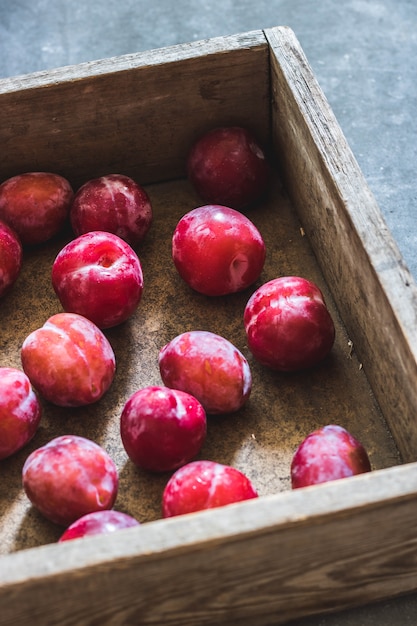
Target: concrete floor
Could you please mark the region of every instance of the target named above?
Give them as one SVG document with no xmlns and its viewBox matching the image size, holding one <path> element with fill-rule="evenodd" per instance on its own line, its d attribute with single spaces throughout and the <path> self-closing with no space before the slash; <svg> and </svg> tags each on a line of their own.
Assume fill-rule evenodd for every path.
<svg viewBox="0 0 417 626">
<path fill-rule="evenodd" d="M 259 0 L 155 0 L 151 3 L 144 0 L 82 0 L 19 0 L 14 2 L 0 0 L 0 78 L 65 65 L 201 39 L 279 25 L 288 25 L 294 30 L 331 105 L 411 271 L 417 278 L 417 224 L 416 217 L 417 179 L 417 79 L 417 3 L 413 0 Z M 341 613 L 298 621 L 299 626 L 414 626 L 417 622 L 417 594 Z"/>
</svg>

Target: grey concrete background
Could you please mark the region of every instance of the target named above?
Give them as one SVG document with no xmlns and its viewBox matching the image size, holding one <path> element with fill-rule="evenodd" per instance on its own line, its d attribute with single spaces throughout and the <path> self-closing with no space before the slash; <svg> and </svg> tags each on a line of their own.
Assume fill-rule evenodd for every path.
<svg viewBox="0 0 417 626">
<path fill-rule="evenodd" d="M 416 171 L 417 157 L 417 3 L 413 0 L 244 0 L 141 0 L 56 0 L 52 2 L 45 0 L 0 0 L 0 78 L 206 38 L 286 24 L 294 30 L 325 93 L 377 200 L 388 224 L 412 273 L 417 277 L 417 222 L 416 215 L 417 183 Z M 417 622 L 417 594 L 331 615 L 298 620 L 299 626 L 415 626 Z"/>
</svg>

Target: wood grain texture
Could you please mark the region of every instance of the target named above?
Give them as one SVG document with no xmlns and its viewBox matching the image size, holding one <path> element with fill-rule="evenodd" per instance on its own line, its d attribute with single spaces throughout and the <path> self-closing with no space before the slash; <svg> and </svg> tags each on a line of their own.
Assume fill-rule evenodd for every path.
<svg viewBox="0 0 417 626">
<path fill-rule="evenodd" d="M 2 180 L 22 171 L 53 171 L 65 175 L 76 186 L 90 178 L 107 173 L 122 173 L 135 177 L 141 184 L 184 176 L 186 155 L 195 137 L 215 124 L 238 123 L 249 127 L 265 142 L 269 135 L 269 110 L 268 47 L 262 34 L 258 32 L 188 44 L 136 55 L 129 55 L 0 81 L 2 120 L 0 124 L 0 169 Z"/>
<path fill-rule="evenodd" d="M 4 626 L 91 626 L 98 623 L 116 626 L 172 626 L 229 625 L 252 626 L 277 625 L 301 616 L 354 605 L 415 588 L 416 548 L 414 522 L 417 511 L 417 475 L 413 466 L 406 465 L 346 480 L 230 506 L 225 508 L 148 524 L 107 537 L 101 536 L 62 545 L 52 545 L 3 557 L 0 573 L 0 623 Z"/>
<path fill-rule="evenodd" d="M 273 99 L 273 134 L 287 188 L 315 252 L 378 401 L 405 461 L 417 459 L 417 288 L 384 221 L 379 208 L 367 185 L 362 173 L 294 35 L 288 28 L 277 28 L 265 32 L 271 46 L 271 75 Z"/>
</svg>

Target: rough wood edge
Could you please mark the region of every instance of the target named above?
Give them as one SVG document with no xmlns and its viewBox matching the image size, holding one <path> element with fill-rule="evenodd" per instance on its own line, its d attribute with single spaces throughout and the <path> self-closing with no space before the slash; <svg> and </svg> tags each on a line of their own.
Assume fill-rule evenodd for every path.
<svg viewBox="0 0 417 626">
<path fill-rule="evenodd" d="M 411 521 L 415 516 L 417 504 L 417 476 L 414 463 L 304 489 L 186 516 L 153 522 L 109 536 L 99 536 L 58 545 L 45 546 L 7 556 L 1 560 L 0 577 L 1 624 L 52 626 L 92 624 L 99 617 L 103 623 L 163 626 L 169 608 L 170 625 L 239 624 L 250 626 L 284 622 L 302 616 L 370 601 L 414 590 L 417 585 L 413 554 L 415 542 Z M 39 592 L 47 586 L 49 602 L 39 603 Z M 369 532 L 378 519 L 385 520 L 378 534 Z M 68 605 L 74 603 L 74 591 L 77 595 L 75 612 Z M 246 595 L 250 588 L 256 588 L 258 593 Z M 198 608 L 193 595 L 199 598 Z"/>
<path fill-rule="evenodd" d="M 142 67 L 153 66 L 203 57 L 209 54 L 221 52 L 227 53 L 233 50 L 240 50 L 261 44 L 265 45 L 265 37 L 262 30 L 255 30 L 233 35 L 221 36 L 183 44 L 178 44 L 156 49 L 122 55 L 71 65 L 0 79 L 0 94 L 35 88 L 47 87 L 65 81 L 76 81 L 92 77 L 96 77 L 113 72 L 123 72 Z"/>
<path fill-rule="evenodd" d="M 0 128 L 0 140 L 4 149 L 0 157 L 0 168 L 2 181 L 23 171 L 50 170 L 65 176 L 76 189 L 87 180 L 107 173 L 122 172 L 144 185 L 185 176 L 186 155 L 196 136 L 215 124 L 239 123 L 250 127 L 262 143 L 269 139 L 269 50 L 262 31 L 254 31 L 246 34 L 169 47 L 140 54 L 118 57 L 0 81 L 0 99 L 4 120 Z"/>
<path fill-rule="evenodd" d="M 271 50 L 272 91 L 274 100 L 272 125 L 278 153 L 284 151 L 282 165 L 287 187 L 322 269 L 382 411 L 405 461 L 415 460 L 417 447 L 417 332 L 417 288 L 346 140 L 294 34 L 289 28 L 278 27 L 265 31 Z M 348 302 L 344 296 L 347 287 L 351 295 Z M 338 243 L 334 246 L 331 237 Z"/>
</svg>

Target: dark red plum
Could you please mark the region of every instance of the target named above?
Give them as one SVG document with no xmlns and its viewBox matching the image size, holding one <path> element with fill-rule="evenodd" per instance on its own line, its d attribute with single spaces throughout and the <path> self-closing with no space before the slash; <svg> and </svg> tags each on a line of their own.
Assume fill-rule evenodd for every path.
<svg viewBox="0 0 417 626">
<path fill-rule="evenodd" d="M 253 284 L 259 277 L 263 269 L 266 255 L 265 244 L 261 234 L 253 222 L 240 212 L 225 206 L 215 205 L 208 205 L 194 208 L 180 219 L 174 231 L 172 239 L 172 256 L 176 269 L 184 281 L 192 288 L 198 292 L 208 296 L 221 296 L 241 291 Z"/>
<path fill-rule="evenodd" d="M 0 185 L 0 219 L 4 220 L 17 234 L 23 245 L 36 245 L 46 242 L 62 230 L 68 219 L 70 208 L 74 195 L 73 190 L 68 180 L 58 174 L 47 172 L 27 172 L 9 178 Z"/>
<path fill-rule="evenodd" d="M 291 465 L 291 481 L 293 489 L 344 478 L 371 471 L 371 467 L 368 455 L 362 444 L 343 427 L 336 425 L 327 425 L 310 433 L 301 443 L 294 454 Z"/>
<path fill-rule="evenodd" d="M 335 337 L 335 329 L 333 321 L 320 290 L 313 282 L 299 276 L 285 276 L 268 281 L 256 290 L 247 302 L 244 312 L 244 324 L 249 348 L 255 358 L 263 365 L 279 371 L 290 372 L 313 367 L 323 360 L 331 350 Z"/>
<path fill-rule="evenodd" d="M 185 392 L 161 386 L 150 386 L 139 390 L 131 395 L 123 408 L 120 421 L 121 438 L 127 454 L 134 464 L 143 469 L 156 472 L 172 471 L 188 462 L 198 454 L 206 438 L 206 414 L 203 407 L 196 398 Z"/>
<path fill-rule="evenodd" d="M 78 236 L 91 231 L 105 231 L 110 232 L 118 236 L 134 247 L 141 243 L 148 232 L 153 220 L 153 213 L 150 199 L 144 188 L 131 178 L 122 174 L 108 174 L 88 181 L 79 188 L 75 195 L 70 211 L 70 219 L 74 233 Z"/>
<path fill-rule="evenodd" d="M 141 263 L 134 249 L 117 235 L 102 231 L 95 231 L 81 235 L 64 246 L 54 260 L 51 277 L 53 287 L 65 311 L 79 314 L 89 319 L 102 329 L 113 327 L 122 323 L 131 317 L 139 305 L 143 291 L 143 276 Z"/>
<path fill-rule="evenodd" d="M 23 259 L 23 254 L 22 245 L 18 236 L 6 223 L 0 221 L 0 298 L 6 295 L 11 289 L 15 283 L 21 271 Z"/>
<path fill-rule="evenodd" d="M 237 126 L 213 128 L 195 141 L 189 153 L 187 161 L 187 170 L 189 179 L 202 199 L 206 202 L 225 205 L 240 210 L 251 205 L 260 199 L 266 192 L 270 176 L 270 169 L 263 149 L 252 133 L 248 129 Z"/>
</svg>

